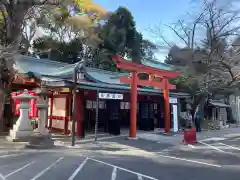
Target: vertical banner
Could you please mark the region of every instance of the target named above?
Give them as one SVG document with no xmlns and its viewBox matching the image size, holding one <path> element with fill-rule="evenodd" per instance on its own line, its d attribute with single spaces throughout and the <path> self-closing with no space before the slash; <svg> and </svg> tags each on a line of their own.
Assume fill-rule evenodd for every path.
<svg viewBox="0 0 240 180">
<path fill-rule="evenodd" d="M 177 132 L 178 130 L 178 116 L 177 105 L 172 105 L 173 107 L 173 128 L 174 132 Z"/>
</svg>

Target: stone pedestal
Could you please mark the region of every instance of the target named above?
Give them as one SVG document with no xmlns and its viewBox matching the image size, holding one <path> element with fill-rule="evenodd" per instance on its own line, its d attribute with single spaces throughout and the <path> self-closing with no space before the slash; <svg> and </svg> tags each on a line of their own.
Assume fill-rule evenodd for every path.
<svg viewBox="0 0 240 180">
<path fill-rule="evenodd" d="M 11 129 L 9 135 L 7 138 L 7 140 L 12 141 L 20 141 L 24 142 L 28 141 L 33 132 L 33 129 L 28 115 L 29 109 L 29 102 L 30 100 L 35 98 L 35 97 L 29 94 L 27 90 L 24 90 L 23 94 L 22 94 L 18 96 L 14 97 L 14 99 L 18 99 L 21 101 L 20 106 L 20 115 L 15 125 L 14 124 L 12 131 Z"/>
<path fill-rule="evenodd" d="M 50 133 L 46 134 L 42 134 L 38 132 L 34 132 L 30 139 L 28 144 L 26 146 L 27 148 L 38 149 L 45 149 L 52 148 L 54 147 L 54 143 L 52 139 L 52 137 Z"/>
<path fill-rule="evenodd" d="M 48 118 L 48 106 L 49 108 L 48 101 L 48 93 L 47 89 L 43 88 L 37 90 L 38 99 L 38 103 L 36 106 L 38 109 L 39 115 L 38 124 L 38 128 L 34 130 L 28 145 L 25 146 L 29 148 L 41 149 L 52 148 L 54 145 L 51 135 L 48 130 L 49 129 L 45 128 L 45 123 L 47 122 Z"/>
</svg>

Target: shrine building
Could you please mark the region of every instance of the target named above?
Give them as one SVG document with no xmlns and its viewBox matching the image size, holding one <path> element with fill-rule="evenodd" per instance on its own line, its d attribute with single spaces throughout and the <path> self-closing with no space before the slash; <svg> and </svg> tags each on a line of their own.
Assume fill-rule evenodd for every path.
<svg viewBox="0 0 240 180">
<path fill-rule="evenodd" d="M 77 76 L 76 117 L 76 132 L 77 136 L 83 136 L 88 133 L 93 133 L 95 124 L 96 112 L 98 106 L 98 131 L 117 135 L 121 133 L 121 128 L 130 128 L 131 90 L 131 85 L 122 82 L 120 77 L 129 76 L 129 73 L 114 72 L 93 68 L 88 65 L 81 69 Z M 17 72 L 13 85 L 13 91 L 20 92 L 26 89 L 32 92 L 41 86 L 47 87 L 51 95 L 49 95 L 49 101 L 48 120 L 47 125 L 50 130 L 66 134 L 71 133 L 72 121 L 73 98 L 72 94 L 73 82 L 73 75 L 75 64 L 70 64 L 43 59 L 34 58 L 29 56 L 17 55 L 15 59 L 15 63 L 14 67 Z M 151 131 L 157 128 L 165 128 L 165 124 L 164 117 L 168 111 L 164 111 L 164 102 L 163 89 L 151 87 L 152 86 L 137 85 L 137 115 L 136 125 L 139 130 Z M 182 110 L 182 103 L 188 96 L 188 94 L 169 89 L 169 104 L 170 127 L 172 131 L 178 131 L 179 127 L 179 116 Z M 147 67 L 171 72 L 171 67 L 163 63 L 152 61 L 147 61 L 143 64 Z M 37 117 L 37 113 L 33 104 L 31 107 L 31 118 Z M 16 115 L 16 102 L 13 102 L 13 110 Z M 97 106 L 97 98 L 99 103 Z"/>
</svg>

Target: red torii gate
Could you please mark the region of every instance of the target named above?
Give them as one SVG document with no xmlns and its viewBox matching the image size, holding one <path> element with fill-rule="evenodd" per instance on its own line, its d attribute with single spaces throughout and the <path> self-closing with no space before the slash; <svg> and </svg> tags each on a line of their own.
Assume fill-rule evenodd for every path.
<svg viewBox="0 0 240 180">
<path fill-rule="evenodd" d="M 129 137 L 132 138 L 136 138 L 136 134 L 137 114 L 137 87 L 138 85 L 147 86 L 151 86 L 164 89 L 163 90 L 164 98 L 164 110 L 165 132 L 168 133 L 170 132 L 170 112 L 169 97 L 168 90 L 171 89 L 176 89 L 176 86 L 169 83 L 168 79 L 171 78 L 176 78 L 181 73 L 177 72 L 172 72 L 151 67 L 125 60 L 122 57 L 118 56 L 113 56 L 112 59 L 117 66 L 118 68 L 127 70 L 127 71 L 131 72 L 131 76 L 121 76 L 120 78 L 120 82 L 128 84 L 132 85 L 131 86 L 131 101 L 130 122 L 130 126 Z M 147 80 L 140 80 L 138 76 L 139 73 L 144 73 L 149 75 L 149 79 Z M 156 81 L 157 79 L 161 81 Z"/>
</svg>

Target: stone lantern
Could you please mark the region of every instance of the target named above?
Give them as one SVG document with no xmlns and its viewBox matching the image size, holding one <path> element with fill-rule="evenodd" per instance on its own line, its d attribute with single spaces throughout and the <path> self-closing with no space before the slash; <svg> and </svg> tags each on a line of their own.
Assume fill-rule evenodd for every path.
<svg viewBox="0 0 240 180">
<path fill-rule="evenodd" d="M 7 136 L 7 140 L 14 141 L 28 141 L 33 132 L 33 128 L 30 121 L 28 113 L 29 111 L 29 101 L 36 98 L 28 93 L 28 90 L 25 89 L 23 93 L 23 94 L 14 97 L 12 98 L 17 99 L 21 101 L 19 109 L 20 109 L 20 115 L 15 125 L 14 125 L 12 130 L 10 130 L 10 133 L 8 137 Z"/>
<path fill-rule="evenodd" d="M 34 148 L 42 149 L 45 148 L 49 148 L 54 146 L 54 144 L 52 140 L 51 135 L 45 125 L 48 120 L 48 106 L 49 108 L 48 101 L 48 96 L 49 94 L 47 89 L 45 88 L 41 88 L 36 91 L 36 93 L 38 96 L 38 102 L 36 106 L 37 107 L 39 116 L 38 121 L 38 128 L 34 130 L 33 134 L 31 138 L 27 147 Z"/>
<path fill-rule="evenodd" d="M 48 96 L 49 94 L 47 89 L 45 88 L 41 88 L 36 91 L 36 93 L 38 97 L 38 102 L 36 106 L 38 110 L 39 117 L 38 122 L 38 128 L 33 132 L 38 132 L 42 134 L 45 134 L 49 132 L 47 128 L 44 126 L 47 124 L 48 120 L 48 110 L 49 106 L 48 101 Z"/>
</svg>

